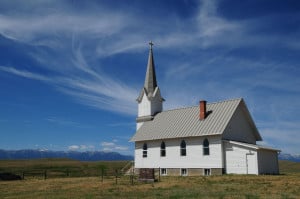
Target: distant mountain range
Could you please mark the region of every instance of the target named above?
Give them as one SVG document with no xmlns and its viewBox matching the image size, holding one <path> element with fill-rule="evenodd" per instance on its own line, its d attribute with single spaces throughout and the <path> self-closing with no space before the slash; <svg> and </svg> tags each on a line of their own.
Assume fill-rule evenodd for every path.
<svg viewBox="0 0 300 199">
<path fill-rule="evenodd" d="M 300 162 L 300 155 L 294 155 L 290 154 L 280 153 L 278 158 L 281 160 L 287 160 L 295 162 Z"/>
<path fill-rule="evenodd" d="M 115 152 L 92 151 L 81 152 L 75 151 L 60 151 L 38 150 L 33 150 L 30 149 L 26 150 L 0 150 L 0 160 L 19 159 L 31 159 L 52 158 L 66 158 L 83 161 L 102 161 L 106 160 L 108 161 L 117 160 L 133 160 L 133 156 L 125 155 Z"/>
<path fill-rule="evenodd" d="M 133 160 L 133 156 L 127 155 L 123 155 L 119 153 L 115 152 L 92 151 L 81 152 L 75 151 L 59 151 L 39 150 L 35 150 L 29 149 L 27 150 L 0 150 L 0 160 L 19 159 L 30 159 L 53 158 L 68 158 L 76 160 L 85 161 L 101 161 L 108 160 L 106 161 L 119 160 Z M 287 160 L 295 162 L 300 162 L 300 155 L 294 155 L 290 154 L 280 153 L 279 155 L 279 159 L 282 160 Z"/>
</svg>

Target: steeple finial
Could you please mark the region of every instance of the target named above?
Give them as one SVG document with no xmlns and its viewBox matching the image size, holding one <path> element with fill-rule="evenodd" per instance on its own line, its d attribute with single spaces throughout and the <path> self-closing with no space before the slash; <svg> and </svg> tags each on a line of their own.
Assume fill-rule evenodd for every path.
<svg viewBox="0 0 300 199">
<path fill-rule="evenodd" d="M 151 41 L 149 42 L 150 48 L 150 50 L 152 50 L 152 46 L 155 44 Z"/>
</svg>

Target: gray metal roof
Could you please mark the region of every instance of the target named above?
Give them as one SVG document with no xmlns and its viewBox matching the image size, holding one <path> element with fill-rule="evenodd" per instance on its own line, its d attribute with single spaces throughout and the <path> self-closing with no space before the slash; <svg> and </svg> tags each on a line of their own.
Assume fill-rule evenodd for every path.
<svg viewBox="0 0 300 199">
<path fill-rule="evenodd" d="M 199 106 L 178 109 L 166 111 L 157 114 L 152 121 L 145 122 L 131 139 L 131 141 L 141 141 L 148 140 L 167 139 L 185 137 L 189 137 L 211 135 L 217 135 L 223 133 L 233 114 L 239 105 L 244 99 L 240 98 L 236 99 L 207 104 L 207 112 L 209 112 L 208 116 L 203 120 L 199 121 Z"/>
</svg>

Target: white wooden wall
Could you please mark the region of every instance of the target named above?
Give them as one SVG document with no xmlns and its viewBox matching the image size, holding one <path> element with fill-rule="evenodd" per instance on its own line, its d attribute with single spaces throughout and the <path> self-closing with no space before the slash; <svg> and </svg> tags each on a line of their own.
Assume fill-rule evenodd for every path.
<svg viewBox="0 0 300 199">
<path fill-rule="evenodd" d="M 142 100 L 138 105 L 138 117 L 150 115 L 151 113 L 151 103 L 149 99 L 147 97 L 145 91 L 143 96 L 142 99 Z"/>
<path fill-rule="evenodd" d="M 138 117 L 153 115 L 158 112 L 161 112 L 162 110 L 162 103 L 160 99 L 161 99 L 160 93 L 158 88 L 157 86 L 154 92 L 154 98 L 150 101 L 147 97 L 145 91 L 142 100 L 138 105 Z"/>
<path fill-rule="evenodd" d="M 180 156 L 180 144 L 182 139 L 172 139 L 164 140 L 150 141 L 146 142 L 148 146 L 148 157 L 143 159 L 142 155 L 143 147 L 144 142 L 137 142 L 135 148 L 135 167 L 138 168 L 223 168 L 222 145 L 220 136 L 209 136 L 205 137 L 184 138 L 186 145 L 186 156 Z M 210 155 L 203 155 L 203 141 L 206 137 L 209 141 Z M 160 146 L 162 141 L 164 141 L 166 145 L 166 156 L 161 158 L 160 153 Z"/>
<path fill-rule="evenodd" d="M 227 127 L 224 132 L 223 137 L 223 139 L 230 140 L 238 141 L 243 142 L 254 144 L 256 144 L 256 140 L 250 125 L 248 121 L 246 120 L 245 115 L 241 106 L 240 104 L 238 108 L 236 111 L 230 121 Z"/>
<path fill-rule="evenodd" d="M 150 101 L 147 97 L 145 91 L 142 100 L 138 105 L 138 117 L 140 117 L 154 115 L 157 113 L 162 111 L 163 109 L 160 92 L 158 88 L 157 86 L 154 92 L 154 98 Z M 143 123 L 144 122 L 139 122 L 141 123 L 137 123 L 137 130 L 140 128 Z"/>
<path fill-rule="evenodd" d="M 257 153 L 256 149 L 252 149 L 237 145 L 232 144 L 228 142 L 224 142 L 224 149 L 225 155 L 224 157 L 225 161 L 226 173 L 229 174 L 258 174 L 258 168 Z"/>
</svg>

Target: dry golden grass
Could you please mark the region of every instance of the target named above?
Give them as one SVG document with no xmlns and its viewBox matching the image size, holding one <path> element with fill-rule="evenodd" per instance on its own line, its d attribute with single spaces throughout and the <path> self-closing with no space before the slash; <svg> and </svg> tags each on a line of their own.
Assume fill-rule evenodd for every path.
<svg viewBox="0 0 300 199">
<path fill-rule="evenodd" d="M 103 184 L 99 177 L 64 178 L 48 179 L 46 180 L 33 178 L 28 180 L 4 182 L 0 180 L 0 198 L 174 198 L 221 198 L 225 199 L 234 198 L 268 198 L 272 199 L 287 198 L 300 198 L 300 173 L 275 176 L 256 176 L 234 175 L 215 176 L 205 177 L 165 177 L 161 178 L 161 182 L 151 183 L 146 184 L 135 181 L 135 185 L 130 185 L 129 176 L 124 176 L 119 180 L 117 185 L 114 178 L 104 179 Z"/>
<path fill-rule="evenodd" d="M 127 162 L 83 162 L 68 160 L 54 159 L 43 159 L 45 160 L 15 161 L 0 161 L 0 171 L 15 171 L 27 169 L 46 169 L 53 172 L 57 169 L 78 168 L 87 176 L 93 176 L 97 175 L 99 177 L 79 177 L 53 176 L 48 179 L 44 180 L 42 176 L 26 176 L 25 180 L 17 181 L 0 181 L 0 199 L 5 198 L 50 198 L 107 198 L 111 199 L 116 198 L 152 198 L 168 198 L 172 199 L 181 198 L 207 198 L 230 199 L 234 198 L 255 199 L 259 198 L 266 199 L 277 199 L 300 198 L 300 164 L 282 161 L 280 161 L 280 167 L 281 171 L 285 175 L 271 176 L 231 175 L 201 177 L 162 177 L 160 182 L 146 184 L 134 181 L 134 185 L 131 185 L 129 176 L 122 176 L 116 185 L 114 177 L 105 177 L 103 184 L 99 175 L 99 171 L 95 172 L 95 169 L 99 170 L 99 166 L 103 166 L 110 168 L 112 175 L 115 168 L 122 168 Z"/>
</svg>

